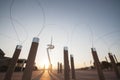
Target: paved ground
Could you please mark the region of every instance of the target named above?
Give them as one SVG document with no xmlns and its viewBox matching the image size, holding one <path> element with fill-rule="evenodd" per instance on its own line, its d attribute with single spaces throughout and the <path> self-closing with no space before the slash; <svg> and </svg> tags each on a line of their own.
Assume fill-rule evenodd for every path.
<svg viewBox="0 0 120 80">
<path fill-rule="evenodd" d="M 98 76 L 96 71 L 76 71 L 76 80 L 99 80 Z M 120 80 L 118 79 L 117 78 L 114 72 L 110 71 L 108 72 L 107 70 L 105 73 L 104 71 L 105 80 Z"/>
<path fill-rule="evenodd" d="M 41 74 L 37 76 L 38 77 L 31 79 L 34 80 L 61 80 L 63 79 L 59 78 L 57 74 L 52 73 L 47 70 L 46 70 Z"/>
<path fill-rule="evenodd" d="M 49 75 L 48 71 L 45 71 L 41 77 L 41 78 L 37 80 L 51 80 L 51 76 Z"/>
<path fill-rule="evenodd" d="M 51 73 L 46 70 L 44 73 L 41 71 L 34 71 L 32 76 L 32 80 L 64 80 L 64 74 L 62 73 L 63 74 L 58 74 L 56 73 L 58 72 L 54 71 Z M 95 71 L 76 71 L 76 80 L 99 80 L 98 77 L 97 72 Z M 115 76 L 114 72 L 110 71 L 108 72 L 107 70 L 105 73 L 104 71 L 104 75 L 106 79 L 107 80 L 120 80 L 120 79 L 117 79 L 116 74 Z M 12 80 L 21 80 L 22 78 L 22 74 L 24 73 L 20 72 L 15 72 L 13 75 Z M 0 80 L 3 80 L 4 78 L 5 73 L 0 73 Z"/>
<path fill-rule="evenodd" d="M 13 75 L 12 80 L 22 80 L 22 78 L 23 72 L 14 72 Z M 34 80 L 38 77 L 42 75 L 42 71 L 34 71 L 32 75 L 32 80 L 34 79 Z M 4 80 L 5 73 L 0 73 L 0 80 Z"/>
</svg>

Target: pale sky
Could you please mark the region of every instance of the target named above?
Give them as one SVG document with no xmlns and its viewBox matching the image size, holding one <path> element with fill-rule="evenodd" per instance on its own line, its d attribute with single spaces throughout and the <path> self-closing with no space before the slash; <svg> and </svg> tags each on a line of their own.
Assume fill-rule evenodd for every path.
<svg viewBox="0 0 120 80">
<path fill-rule="evenodd" d="M 44 25 L 46 26 L 45 27 L 39 37 L 40 39 L 39 45 L 36 58 L 36 64 L 42 67 L 48 60 L 46 48 L 47 48 L 47 44 L 50 44 L 51 38 L 52 35 L 53 39 L 53 43 L 56 47 L 54 49 L 50 51 L 50 55 L 52 63 L 54 67 L 56 66 L 58 61 L 63 63 L 63 50 L 64 46 L 68 46 L 69 54 L 73 54 L 75 62 L 75 67 L 78 68 L 90 65 L 90 61 L 93 60 L 91 52 L 92 43 L 93 41 L 93 45 L 96 49 L 97 50 L 100 61 L 101 61 L 105 60 L 104 56 L 108 57 L 108 53 L 109 51 L 114 54 L 115 54 L 119 62 L 120 60 L 120 1 L 118 0 L 13 0 L 13 4 L 11 9 L 11 13 L 15 27 L 16 30 L 18 34 L 18 36 L 21 41 L 25 41 L 22 45 L 23 47 L 19 58 L 23 58 L 27 59 L 33 37 L 36 37 L 43 26 Z M 15 49 L 16 45 L 20 44 L 18 40 L 14 29 L 11 23 L 10 16 L 10 5 L 12 4 L 12 0 L 0 0 L 0 48 L 7 54 L 4 56 L 12 57 L 13 54 Z"/>
</svg>

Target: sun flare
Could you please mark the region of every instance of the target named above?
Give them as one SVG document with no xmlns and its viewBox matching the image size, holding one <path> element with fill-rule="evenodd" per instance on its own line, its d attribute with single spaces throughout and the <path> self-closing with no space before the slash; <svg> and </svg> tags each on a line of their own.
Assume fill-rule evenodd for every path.
<svg viewBox="0 0 120 80">
<path fill-rule="evenodd" d="M 45 68 L 46 69 L 50 68 L 49 67 L 49 63 L 48 60 L 44 60 L 43 59 L 42 64 Z"/>
</svg>

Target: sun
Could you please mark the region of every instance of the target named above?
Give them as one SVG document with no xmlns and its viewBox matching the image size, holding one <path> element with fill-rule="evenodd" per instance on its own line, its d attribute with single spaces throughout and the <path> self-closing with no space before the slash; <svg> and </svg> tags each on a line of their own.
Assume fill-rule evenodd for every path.
<svg viewBox="0 0 120 80">
<path fill-rule="evenodd" d="M 39 61 L 36 62 L 38 62 L 37 65 L 39 68 L 40 69 L 45 69 L 43 68 L 48 69 L 49 69 L 49 63 L 48 59 L 43 59 Z"/>
<path fill-rule="evenodd" d="M 47 69 L 49 68 L 49 64 L 48 60 L 43 60 L 42 63 L 46 70 Z"/>
</svg>

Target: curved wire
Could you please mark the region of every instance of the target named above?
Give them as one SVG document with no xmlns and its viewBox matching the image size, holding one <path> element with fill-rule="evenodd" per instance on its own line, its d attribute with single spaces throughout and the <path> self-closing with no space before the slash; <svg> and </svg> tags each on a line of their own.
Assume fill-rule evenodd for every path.
<svg viewBox="0 0 120 80">
<path fill-rule="evenodd" d="M 88 29 L 91 35 L 91 40 L 90 40 L 93 48 L 94 46 L 94 40 L 93 42 L 94 37 L 92 28 L 91 28 L 89 25 L 85 27 L 90 28 Z M 71 40 L 70 40 L 72 43 L 72 37 L 74 33 L 76 27 L 79 27 L 79 24 L 76 24 L 75 27 L 74 26 L 71 33 L 72 35 L 71 36 Z"/>
<path fill-rule="evenodd" d="M 89 31 L 90 30 L 91 35 L 91 39 L 92 49 L 94 46 L 94 39 L 93 30 L 88 24 Z"/>
<path fill-rule="evenodd" d="M 12 40 L 17 41 L 17 40 L 9 36 L 2 33 L 0 33 L 0 35 Z"/>
<path fill-rule="evenodd" d="M 14 0 L 12 0 L 12 1 L 10 5 L 10 20 L 14 30 L 16 34 L 18 40 L 20 44 L 22 44 L 27 40 L 28 36 L 27 30 L 25 29 L 24 25 L 20 23 L 17 19 L 13 18 L 12 13 L 12 9 L 14 2 Z M 21 27 L 22 27 L 26 34 L 26 36 L 25 40 L 21 41 L 20 40 L 19 36 L 15 27 L 14 22 L 15 20 L 20 26 Z M 14 21 L 13 22 L 13 20 L 14 20 Z"/>
<path fill-rule="evenodd" d="M 14 0 L 12 0 L 11 4 L 10 5 L 10 21 L 13 28 L 15 32 L 17 38 L 20 44 L 20 42 L 21 42 L 18 34 L 13 21 L 12 13 L 12 9 L 14 2 Z"/>
<path fill-rule="evenodd" d="M 103 36 L 98 37 L 95 41 L 95 43 L 100 40 L 101 40 L 101 38 L 108 36 L 108 35 L 120 32 L 120 30 L 115 30 L 117 31 L 112 31 L 102 35 Z"/>
<path fill-rule="evenodd" d="M 120 44 L 117 42 L 112 43 L 109 47 L 110 50 L 113 46 Z M 120 39 L 119 38 L 119 40 L 120 40 Z"/>
<path fill-rule="evenodd" d="M 105 34 L 99 37 L 95 40 L 95 43 L 101 40 L 102 40 L 102 41 L 106 46 L 108 48 L 108 52 L 112 51 L 111 50 L 111 47 L 114 45 L 116 45 L 116 42 L 113 43 L 108 45 L 108 42 L 104 40 L 104 37 L 108 36 L 112 34 L 120 32 L 119 30 L 115 30 L 117 31 L 112 31 Z"/>
<path fill-rule="evenodd" d="M 43 18 L 43 23 L 42 27 L 39 32 L 37 36 L 39 37 L 43 30 L 44 30 L 46 23 L 46 17 L 44 9 L 42 6 L 40 1 L 38 0 L 36 0 L 36 1 L 41 9 L 42 10 Z"/>
<path fill-rule="evenodd" d="M 26 34 L 26 38 L 22 41 L 21 42 L 22 45 L 28 38 L 28 33 L 26 29 L 23 24 L 21 24 L 18 20 L 14 18 L 13 20 L 17 22 L 20 26 L 20 28 L 21 26 Z"/>
</svg>

